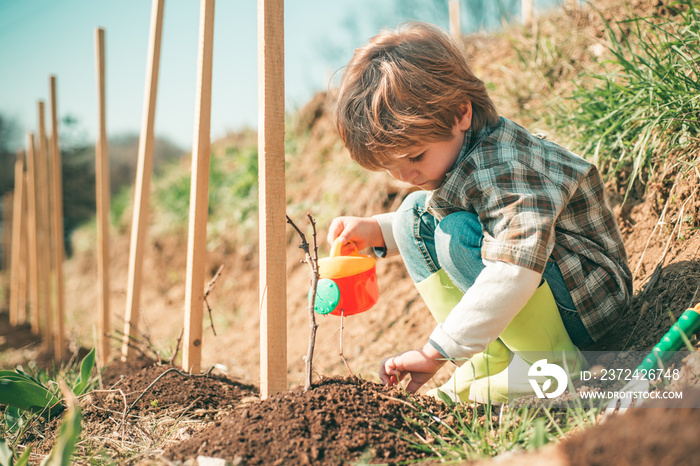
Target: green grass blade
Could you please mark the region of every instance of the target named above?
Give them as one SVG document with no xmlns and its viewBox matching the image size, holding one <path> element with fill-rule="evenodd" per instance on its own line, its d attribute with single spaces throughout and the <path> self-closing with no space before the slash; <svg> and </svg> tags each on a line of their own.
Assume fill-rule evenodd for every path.
<svg viewBox="0 0 700 466">
<path fill-rule="evenodd" d="M 94 366 L 95 360 L 95 349 L 93 348 L 85 357 L 81 362 L 80 373 L 75 385 L 73 389 L 73 393 L 77 395 L 82 395 L 88 386 L 90 375 Z"/>
<path fill-rule="evenodd" d="M 33 381 L 38 384 L 41 384 L 41 381 L 36 377 L 30 374 L 29 374 L 18 368 L 14 370 L 16 371 L 15 372 Z M 45 375 L 44 373 L 40 371 L 41 374 Z"/>
<path fill-rule="evenodd" d="M 49 407 L 52 414 L 59 412 L 63 409 L 63 406 L 59 398 L 58 398 L 46 388 L 34 383 L 18 380 L 13 380 L 8 378 L 0 380 L 0 404 L 4 404 L 9 406 L 13 406 L 21 410 L 27 410 L 33 412 L 41 412 Z"/>
<path fill-rule="evenodd" d="M 28 446 L 23 453 L 18 459 L 14 466 L 26 466 L 29 464 L 29 460 L 32 447 Z"/>
<path fill-rule="evenodd" d="M 0 438 L 0 465 L 7 465 L 12 466 L 14 459 L 14 453 L 13 451 L 4 439 Z"/>
<path fill-rule="evenodd" d="M 4 414 L 5 428 L 7 432 L 14 433 L 20 429 L 22 425 L 23 419 L 18 408 L 13 406 L 7 406 Z"/>
<path fill-rule="evenodd" d="M 0 380 L 10 380 L 23 382 L 30 383 L 40 386 L 42 386 L 40 382 L 34 378 L 20 371 L 14 371 L 2 370 L 0 373 Z"/>
<path fill-rule="evenodd" d="M 58 436 L 55 444 L 49 455 L 41 463 L 42 466 L 69 466 L 71 463 L 71 459 L 76 444 L 79 438 L 81 430 L 81 422 L 82 416 L 78 405 L 71 405 L 67 411 L 64 419 L 60 427 Z"/>
<path fill-rule="evenodd" d="M 549 442 L 546 428 L 546 424 L 543 418 L 538 418 L 533 423 L 533 432 L 529 442 L 529 447 L 532 449 L 536 449 L 540 448 L 545 445 Z"/>
<path fill-rule="evenodd" d="M 438 396 L 447 406 L 454 407 L 456 403 L 455 403 L 451 397 L 441 390 L 438 389 L 437 392 Z"/>
</svg>

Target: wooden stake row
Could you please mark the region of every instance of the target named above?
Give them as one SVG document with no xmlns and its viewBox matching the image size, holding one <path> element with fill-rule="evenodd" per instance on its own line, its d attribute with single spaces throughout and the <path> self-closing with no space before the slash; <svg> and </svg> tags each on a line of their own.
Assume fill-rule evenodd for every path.
<svg viewBox="0 0 700 466">
<path fill-rule="evenodd" d="M 9 293 L 10 324 L 14 326 L 30 321 L 32 332 L 42 337 L 43 349 L 51 353 L 60 361 L 66 357 L 64 318 L 64 295 L 63 272 L 64 250 L 62 186 L 61 162 L 58 138 L 56 76 L 49 76 L 49 85 L 51 108 L 51 136 L 49 145 L 45 127 L 45 105 L 43 101 L 38 101 L 38 147 L 33 133 L 27 133 L 26 154 L 19 150 L 15 166 L 15 185 L 13 193 L 11 255 Z"/>
<path fill-rule="evenodd" d="M 261 390 L 263 398 L 286 389 L 286 277 L 285 245 L 284 116 L 284 49 L 283 2 L 279 0 L 260 0 L 258 4 L 259 32 L 260 114 L 259 144 L 260 150 L 259 174 L 261 219 L 260 224 L 261 356 Z M 214 0 L 201 0 L 197 98 L 196 105 L 195 137 L 193 146 L 185 308 L 183 366 L 185 370 L 196 372 L 201 369 L 202 325 L 204 298 L 204 273 L 206 265 L 206 230 L 208 203 L 212 56 L 213 46 Z M 163 13 L 163 0 L 153 0 L 150 46 L 134 205 L 122 359 L 130 357 L 134 350 L 131 342 L 136 338 L 139 318 L 140 292 L 152 159 L 153 131 Z"/>
<path fill-rule="evenodd" d="M 13 206 L 10 315 L 13 326 L 29 318 L 33 332 L 42 334 L 46 345 L 52 345 L 56 357 L 63 358 L 65 349 L 64 326 L 63 232 L 61 162 L 57 129 L 56 84 L 53 75 L 50 81 L 52 134 L 49 145 L 45 130 L 44 102 L 38 103 L 38 142 L 34 132 L 27 134 L 26 154 L 19 152 L 15 166 L 15 187 Z M 259 87 L 260 111 L 259 146 L 261 363 L 261 395 L 265 397 L 286 389 L 286 287 L 284 141 L 285 110 L 284 103 L 284 19 L 283 0 L 258 0 Z M 202 333 L 210 145 L 211 88 L 213 48 L 214 0 L 201 0 L 200 33 L 195 128 L 192 161 L 192 179 L 186 286 L 184 368 L 197 373 L 201 368 Z M 152 0 L 148 63 L 135 189 L 122 358 L 131 357 L 138 327 L 143 258 L 146 236 L 149 195 L 153 164 L 154 126 L 164 0 Z M 109 165 L 105 110 L 105 57 L 104 30 L 99 28 L 95 32 L 99 130 L 96 148 L 96 189 L 98 227 L 99 339 L 99 359 L 102 364 L 108 363 L 109 347 L 107 336 L 110 329 L 109 282 Z"/>
<path fill-rule="evenodd" d="M 448 0 L 449 20 L 449 27 L 450 35 L 457 39 L 461 39 L 460 10 L 460 0 Z M 521 0 L 521 20 L 524 26 L 531 26 L 534 21 L 534 15 L 533 0 Z M 570 7 L 575 8 L 579 8 L 579 0 L 566 0 Z"/>
</svg>

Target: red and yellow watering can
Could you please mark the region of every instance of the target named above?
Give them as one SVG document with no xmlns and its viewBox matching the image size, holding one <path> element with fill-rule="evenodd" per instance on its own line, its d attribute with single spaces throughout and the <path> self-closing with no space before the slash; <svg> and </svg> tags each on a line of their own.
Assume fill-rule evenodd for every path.
<svg viewBox="0 0 700 466">
<path fill-rule="evenodd" d="M 329 314 L 346 316 L 360 313 L 370 309 L 377 302 L 379 294 L 376 275 L 375 258 L 369 255 L 360 254 L 356 246 L 352 243 L 354 250 L 350 255 L 341 255 L 342 243 L 338 238 L 333 243 L 329 257 L 319 260 L 319 279 L 314 309 L 316 313 L 324 315 Z"/>
</svg>

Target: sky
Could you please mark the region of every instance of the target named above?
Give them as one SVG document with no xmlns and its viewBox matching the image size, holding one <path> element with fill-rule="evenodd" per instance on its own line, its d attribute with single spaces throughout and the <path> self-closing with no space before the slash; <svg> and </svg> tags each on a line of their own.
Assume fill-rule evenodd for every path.
<svg viewBox="0 0 700 466">
<path fill-rule="evenodd" d="M 37 131 L 37 101 L 45 100 L 49 112 L 49 75 L 56 75 L 59 119 L 68 116 L 75 118 L 85 138 L 94 142 L 97 134 L 97 91 L 95 55 L 95 29 L 105 28 L 106 82 L 106 123 L 108 136 L 139 132 L 142 118 L 150 26 L 151 0 L 0 0 L 0 115 L 16 124 L 14 145 L 21 145 L 26 131 Z M 432 21 L 445 28 L 449 27 L 446 18 L 435 12 L 437 0 L 285 0 L 285 90 L 287 111 L 292 112 L 307 102 L 315 92 L 327 89 L 339 70 L 351 57 L 354 49 L 362 45 L 382 27 L 393 27 L 409 19 Z M 257 0 L 218 0 L 215 7 L 211 132 L 212 140 L 244 127 L 257 128 Z M 167 0 L 165 4 L 155 122 L 155 135 L 167 138 L 185 149 L 190 149 L 193 140 L 200 2 L 195 0 Z"/>
</svg>

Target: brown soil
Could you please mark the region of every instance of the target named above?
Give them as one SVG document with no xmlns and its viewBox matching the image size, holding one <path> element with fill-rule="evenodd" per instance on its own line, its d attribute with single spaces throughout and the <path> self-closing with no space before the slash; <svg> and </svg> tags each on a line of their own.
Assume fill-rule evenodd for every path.
<svg viewBox="0 0 700 466">
<path fill-rule="evenodd" d="M 224 458 L 243 464 L 346 464 L 360 461 L 395 464 L 425 458 L 426 454 L 410 447 L 416 443 L 415 431 L 420 429 L 408 424 L 406 418 L 414 414 L 417 406 L 431 410 L 438 418 L 445 419 L 450 415 L 445 405 L 429 397 L 411 397 L 398 388 L 388 389 L 381 385 L 355 378 L 341 378 L 323 379 L 306 392 L 300 387 L 271 397 L 259 403 L 252 404 L 236 411 L 229 417 L 209 427 L 197 436 L 165 452 L 164 456 L 173 460 L 184 460 L 201 455 Z"/>
<path fill-rule="evenodd" d="M 102 373 L 100 389 L 81 400 L 84 441 L 77 446 L 77 462 L 87 464 L 104 449 L 120 464 L 191 462 L 197 455 L 222 457 L 236 464 L 332 464 L 375 462 L 392 464 L 432 457 L 432 452 L 411 449 L 408 439 L 422 433 L 411 404 L 427 406 L 445 423 L 453 422 L 443 405 L 420 395 L 411 398 L 398 388 L 390 389 L 377 385 L 376 366 L 381 358 L 423 343 L 432 329 L 431 320 L 398 257 L 377 262 L 381 301 L 369 312 L 345 320 L 343 351 L 357 379 L 350 376 L 338 354 L 338 317 L 319 318 L 314 385 L 307 393 L 302 388 L 308 328 L 305 304 L 310 274 L 298 248 L 298 238 L 290 231 L 288 253 L 288 390 L 262 401 L 258 397 L 259 352 L 258 267 L 255 246 L 243 246 L 234 238 L 221 237 L 209 245 L 208 266 L 214 273 L 222 263 L 227 266 L 209 300 L 215 332 L 207 327 L 203 343 L 203 367 L 218 367 L 208 376 L 189 376 L 146 358 L 123 363 L 115 359 Z M 649 351 L 684 310 L 700 301 L 700 196 L 697 191 L 700 175 L 679 176 L 672 163 L 651 185 L 635 187 L 623 207 L 624 188 L 610 182 L 609 194 L 618 215 L 635 280 L 635 298 L 618 326 L 595 349 Z M 693 452 L 700 429 L 699 410 L 659 408 L 637 409 L 533 453 L 514 453 L 502 459 L 507 464 L 698 464 Z M 365 215 L 393 209 L 409 191 L 382 174 L 346 175 L 357 171 L 340 148 L 327 111 L 325 96 L 320 95 L 299 113 L 299 125 L 308 136 L 301 153 L 320 155 L 318 160 L 310 156 L 302 167 L 290 165 L 287 182 L 290 205 L 300 205 L 294 219 L 300 224 L 307 209 L 319 218 L 320 231 L 334 215 Z M 179 315 L 184 299 L 186 234 L 152 232 L 146 254 L 142 298 L 142 331 L 156 347 L 174 349 L 183 324 Z M 95 258 L 90 234 L 76 237 L 75 255 L 66 265 L 69 312 L 67 325 L 75 358 L 82 354 L 81 348 L 91 346 L 96 316 Z M 51 368 L 54 363 L 45 353 L 26 325 L 10 330 L 5 313 L 0 312 L 0 368 L 11 368 L 19 364 Z M 465 50 L 473 57 L 477 74 L 499 74 L 506 69 L 497 64 L 515 54 L 506 39 L 476 37 Z M 111 299 L 115 327 L 121 327 L 127 268 L 128 228 L 121 229 L 111 242 L 113 287 Z M 545 104 L 546 98 L 523 98 L 522 78 L 501 89 L 496 99 L 502 113 Z M 38 463 L 52 444 L 58 420 L 34 430 L 32 461 Z M 602 27 L 594 12 L 568 10 L 561 21 L 573 21 L 577 28 L 590 28 L 592 37 L 602 37 Z M 574 43 L 583 50 L 575 61 L 554 69 L 553 83 L 585 68 L 588 43 Z M 317 199 L 321 191 L 326 203 L 337 197 L 353 197 L 342 211 L 315 213 L 308 201 Z M 700 368 L 693 361 L 683 363 L 683 380 L 699 386 Z M 550 92 L 548 84 L 534 79 L 528 94 Z M 426 388 L 438 386 L 450 375 L 447 367 Z M 639 1 L 630 6 L 650 10 L 649 2 Z M 223 150 L 228 141 L 220 141 L 213 151 Z M 317 173 L 314 183 L 308 180 L 309 173 Z M 622 14 L 619 7 L 607 15 Z M 534 39 L 523 33 L 525 43 Z M 697 405 L 698 398 L 684 400 Z"/>
<path fill-rule="evenodd" d="M 675 402 L 672 407 L 662 402 L 656 403 L 654 408 L 639 408 L 622 416 L 614 417 L 586 433 L 571 438 L 562 445 L 571 466 L 614 465 L 622 466 L 697 465 L 697 437 L 700 424 L 700 390 L 684 390 L 685 397 L 682 403 Z"/>
</svg>

